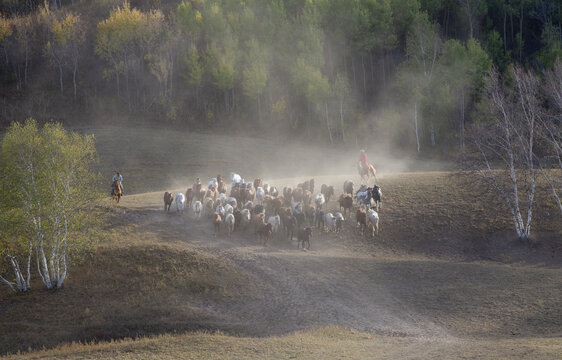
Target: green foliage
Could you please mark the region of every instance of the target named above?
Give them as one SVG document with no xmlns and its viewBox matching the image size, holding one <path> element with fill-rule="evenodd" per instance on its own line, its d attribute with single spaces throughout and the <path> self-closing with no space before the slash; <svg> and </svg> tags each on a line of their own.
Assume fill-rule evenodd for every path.
<svg viewBox="0 0 562 360">
<path fill-rule="evenodd" d="M 349 95 L 350 91 L 350 85 L 348 80 L 346 76 L 342 73 L 338 73 L 335 78 L 333 86 L 333 90 L 336 95 L 343 101 L 343 99 Z"/>
<path fill-rule="evenodd" d="M 483 85 L 482 79 L 486 72 L 490 69 L 491 61 L 486 53 L 481 47 L 478 40 L 470 39 L 465 46 L 457 40 L 449 40 L 445 42 L 440 60 L 440 64 L 443 68 L 443 72 L 446 78 L 446 82 L 456 89 L 464 88 L 469 89 L 473 88 L 478 89 Z"/>
<path fill-rule="evenodd" d="M 421 1 L 417 1 L 420 5 L 422 10 L 429 14 L 429 16 L 433 19 L 437 18 L 441 11 L 443 11 L 444 7 L 446 6 L 450 6 L 451 1 L 445 0 L 419 0 Z M 455 0 L 452 2 L 457 1 Z"/>
<path fill-rule="evenodd" d="M 216 58 L 214 59 L 214 63 L 211 68 L 211 73 L 213 80 L 213 84 L 220 90 L 227 90 L 231 89 L 234 85 L 234 65 L 231 57 L 225 54 L 216 54 Z"/>
<path fill-rule="evenodd" d="M 316 104 L 318 104 L 326 100 L 330 93 L 330 86 L 327 79 L 322 74 L 319 70 L 306 63 L 304 59 L 298 59 L 292 71 L 292 82 L 299 94 L 305 97 L 307 101 Z"/>
<path fill-rule="evenodd" d="M 268 75 L 265 63 L 265 56 L 260 50 L 258 42 L 255 39 L 250 41 L 248 47 L 249 49 L 247 63 L 246 67 L 243 72 L 243 78 L 242 83 L 245 94 L 250 98 L 254 99 L 263 92 L 268 80 Z"/>
<path fill-rule="evenodd" d="M 390 0 L 360 0 L 356 9 L 355 28 L 352 36 L 353 40 L 353 47 L 362 53 L 367 53 L 376 47 L 391 48 L 395 47 L 396 35 L 391 31 L 392 21 L 392 13 Z"/>
<path fill-rule="evenodd" d="M 493 62 L 502 72 L 506 70 L 510 58 L 509 54 L 505 54 L 503 41 L 500 35 L 497 31 L 493 30 L 487 36 L 485 43 L 486 52 L 487 52 L 493 61 Z"/>
<path fill-rule="evenodd" d="M 183 32 L 189 36 L 196 39 L 199 35 L 201 31 L 203 24 L 203 20 L 202 15 L 199 9 L 193 7 L 190 2 L 186 1 L 182 1 L 177 8 L 177 16 L 179 25 Z"/>
<path fill-rule="evenodd" d="M 438 33 L 436 24 L 431 23 L 426 13 L 419 13 L 414 20 L 406 41 L 406 55 L 408 56 L 410 64 L 417 71 L 423 73 L 425 78 L 430 79 L 440 50 L 441 40 Z"/>
<path fill-rule="evenodd" d="M 544 28 L 542 35 L 542 42 L 544 46 L 539 55 L 539 59 L 542 63 L 545 68 L 552 68 L 558 59 L 562 59 L 562 44 L 561 29 L 555 26 L 551 23 L 547 23 Z"/>
<path fill-rule="evenodd" d="M 190 84 L 198 86 L 202 86 L 201 85 L 203 81 L 204 70 L 204 66 L 201 58 L 196 47 L 192 45 L 189 50 L 188 54 L 185 56 L 184 61 L 185 64 L 188 68 L 189 73 L 187 78 Z"/>
<path fill-rule="evenodd" d="M 393 24 L 395 33 L 396 36 L 401 43 L 405 43 L 406 35 L 410 32 L 413 21 L 419 12 L 420 10 L 420 2 L 417 0 L 395 0 L 390 2 L 392 13 Z"/>
<path fill-rule="evenodd" d="M 99 56 L 113 65 L 109 73 L 125 73 L 139 62 L 144 60 L 144 56 L 159 43 L 163 34 L 164 26 L 164 19 L 161 11 L 153 11 L 149 13 L 144 13 L 138 10 L 131 8 L 128 2 L 125 2 L 123 6 L 112 10 L 109 18 L 97 24 L 97 31 L 95 51 Z"/>
<path fill-rule="evenodd" d="M 87 251 L 92 243 L 89 230 L 99 220 L 93 208 L 102 195 L 98 190 L 99 178 L 91 169 L 96 160 L 93 136 L 83 136 L 77 133 L 68 132 L 59 124 L 46 124 L 41 130 L 33 119 L 29 119 L 23 124 L 16 122 L 10 127 L 2 140 L 0 161 L 2 189 L 10 191 L 2 191 L 0 202 L 3 210 L 1 219 L 11 231 L 2 233 L 2 251 L 7 251 L 14 248 L 27 246 L 27 242 L 31 242 L 38 257 L 47 254 L 46 268 L 41 269 L 43 277 L 48 274 L 55 284 L 45 284 L 49 287 L 59 287 L 64 279 L 63 272 L 72 260 Z"/>
</svg>

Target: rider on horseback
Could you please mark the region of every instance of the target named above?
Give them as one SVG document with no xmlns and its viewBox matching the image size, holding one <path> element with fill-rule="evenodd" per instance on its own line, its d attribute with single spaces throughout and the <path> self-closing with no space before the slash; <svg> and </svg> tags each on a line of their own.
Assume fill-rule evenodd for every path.
<svg viewBox="0 0 562 360">
<path fill-rule="evenodd" d="M 116 171 L 112 178 L 112 184 L 114 183 L 116 179 L 118 180 L 121 187 L 121 193 L 124 194 L 124 190 L 122 182 L 123 182 L 123 178 L 121 174 L 117 171 Z M 113 184 L 112 186 L 112 191 L 113 189 Z"/>
<path fill-rule="evenodd" d="M 375 171 L 374 167 L 370 164 L 369 164 L 367 160 L 367 155 L 364 149 L 360 150 L 359 165 L 363 171 L 365 171 L 368 176 L 370 175 L 375 176 Z"/>
<path fill-rule="evenodd" d="M 367 155 L 365 151 L 366 150 L 361 150 L 360 153 L 359 161 L 364 170 L 370 169 L 369 168 L 370 166 L 367 161 Z"/>
</svg>

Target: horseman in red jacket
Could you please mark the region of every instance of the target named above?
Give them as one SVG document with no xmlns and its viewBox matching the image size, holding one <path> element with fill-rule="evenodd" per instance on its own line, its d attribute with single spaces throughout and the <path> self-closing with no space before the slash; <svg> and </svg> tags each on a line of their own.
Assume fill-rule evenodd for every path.
<svg viewBox="0 0 562 360">
<path fill-rule="evenodd" d="M 360 155 L 359 162 L 360 160 L 361 165 L 365 171 L 366 170 L 370 168 L 369 162 L 368 164 L 367 160 L 367 155 L 365 151 L 366 150 L 361 150 Z"/>
<path fill-rule="evenodd" d="M 371 176 L 375 177 L 375 182 L 376 180 L 376 173 L 375 169 L 372 165 L 368 163 L 367 159 L 367 155 L 365 151 L 366 150 L 361 150 L 359 159 L 360 173 L 361 174 L 361 168 L 363 172 L 364 170 L 364 175 L 360 176 L 367 176 L 367 177 Z"/>
</svg>

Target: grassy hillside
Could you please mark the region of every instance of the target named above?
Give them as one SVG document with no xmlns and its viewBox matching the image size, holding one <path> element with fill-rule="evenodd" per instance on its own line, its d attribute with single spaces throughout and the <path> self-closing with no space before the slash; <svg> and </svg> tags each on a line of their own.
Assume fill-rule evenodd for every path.
<svg viewBox="0 0 562 360">
<path fill-rule="evenodd" d="M 145 131 L 132 131 L 119 139 L 130 146 L 119 153 L 125 166 L 125 183 L 135 195 L 126 195 L 119 206 L 109 205 L 96 252 L 71 268 L 71 273 L 63 288 L 54 292 L 43 290 L 36 278 L 31 292 L 20 295 L 0 291 L 0 354 L 52 348 L 57 349 L 27 354 L 25 358 L 236 358 L 515 358 L 552 359 L 562 356 L 562 301 L 559 295 L 562 284 L 562 229 L 556 207 L 540 182 L 531 244 L 515 240 L 511 222 L 495 195 L 468 184 L 467 178 L 446 172 L 392 173 L 393 161 L 382 159 L 379 180 L 384 193 L 380 236 L 370 240 L 359 235 L 352 220 L 346 222 L 342 234 L 324 233 L 315 228 L 310 251 L 296 250 L 296 242 L 276 238 L 265 249 L 250 231 L 235 233 L 230 240 L 223 232 L 215 238 L 208 218 L 196 223 L 189 214 L 164 213 L 162 207 L 163 189 L 183 191 L 198 174 L 228 173 L 229 169 L 243 169 L 245 174 L 267 173 L 267 181 L 280 187 L 301 182 L 308 168 L 313 170 L 317 184 L 334 184 L 338 195 L 344 180 L 355 175 L 346 173 L 345 155 L 317 157 L 339 153 L 333 150 L 291 148 L 285 154 L 296 159 L 303 153 L 302 162 L 293 161 L 282 164 L 284 178 L 273 178 L 277 169 L 253 155 L 241 159 L 228 150 L 228 137 L 214 137 L 215 142 L 193 143 L 197 135 L 155 132 L 153 137 L 170 139 L 171 145 L 150 144 Z M 98 133 L 102 172 L 111 173 L 116 136 L 111 131 Z M 225 162 L 220 165 L 199 163 L 206 151 L 220 151 Z M 262 151 L 263 155 L 274 154 L 274 145 Z M 250 145 L 240 148 L 243 153 L 252 154 Z M 333 199 L 327 209 L 338 211 Z M 162 191 L 143 193 L 151 187 Z M 68 344 L 79 341 L 89 345 Z M 180 167 L 175 159 L 184 159 Z M 135 341 L 115 339 L 140 338 Z"/>
</svg>

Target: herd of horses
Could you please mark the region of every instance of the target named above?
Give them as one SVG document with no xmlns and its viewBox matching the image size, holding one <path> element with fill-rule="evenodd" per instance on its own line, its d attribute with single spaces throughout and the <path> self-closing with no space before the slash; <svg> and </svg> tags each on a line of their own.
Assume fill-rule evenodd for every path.
<svg viewBox="0 0 562 360">
<path fill-rule="evenodd" d="M 237 230 L 246 231 L 250 228 L 265 247 L 272 236 L 292 240 L 297 237 L 297 248 L 309 249 L 313 231 L 339 233 L 343 228 L 346 217 L 350 218 L 354 209 L 358 231 L 365 236 L 375 237 L 379 228 L 379 213 L 382 202 L 382 192 L 378 184 L 371 187 L 362 184 L 357 190 L 352 180 L 346 180 L 343 185 L 343 190 L 338 199 L 339 211 L 329 212 L 328 203 L 335 194 L 334 185 L 322 184 L 319 192 L 315 193 L 315 180 L 311 179 L 299 184 L 295 187 L 286 186 L 281 191 L 275 186 L 263 182 L 260 177 L 251 182 L 246 182 L 239 174 L 231 173 L 229 187 L 220 175 L 210 180 L 205 186 L 199 179 L 183 193 L 164 192 L 164 211 L 169 212 L 175 201 L 177 213 L 183 213 L 186 208 L 192 211 L 193 218 L 198 221 L 204 217 L 209 219 L 212 224 L 215 236 L 221 231 L 221 227 L 226 230 L 229 237 Z M 118 202 L 122 192 L 119 182 L 114 185 L 114 196 Z M 367 181 L 376 174 L 373 171 L 359 174 Z"/>
</svg>

